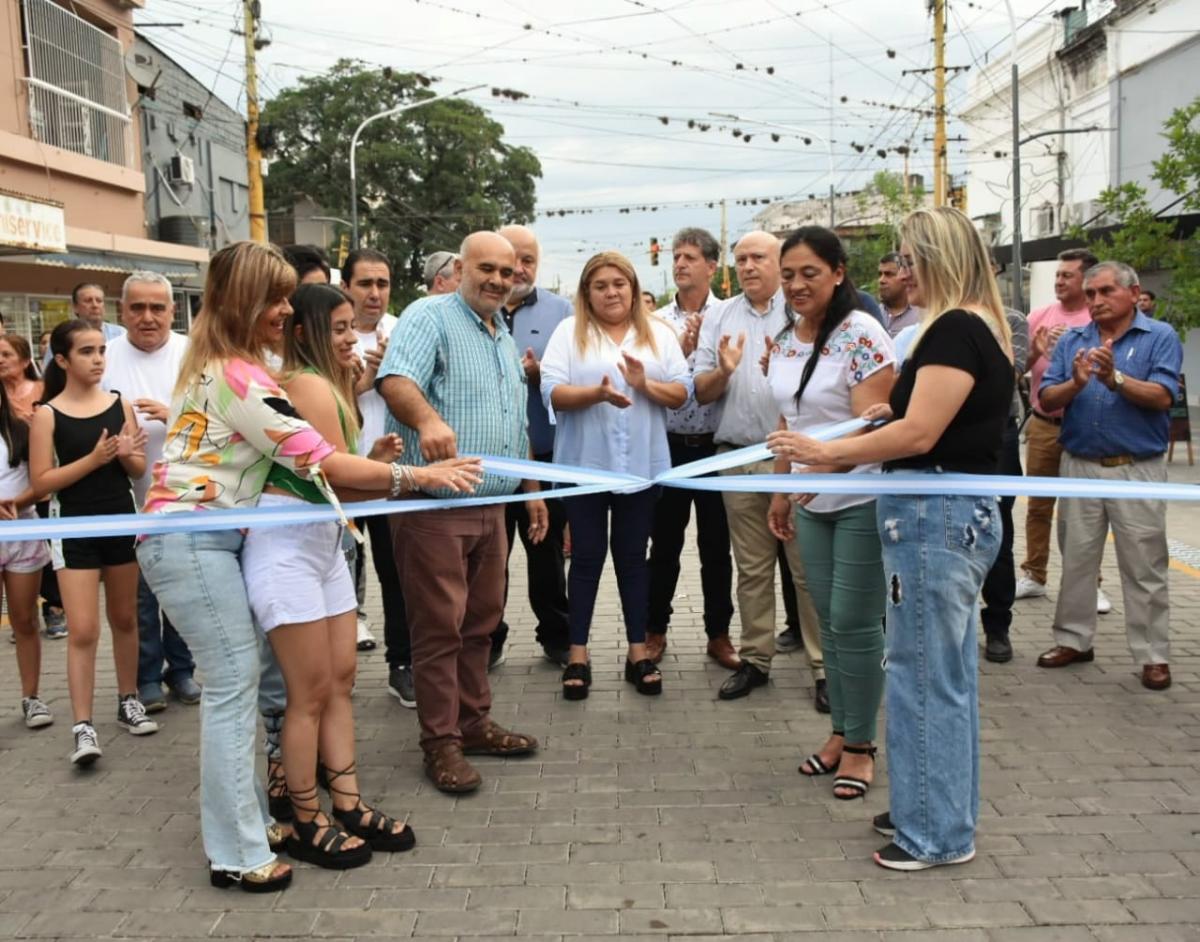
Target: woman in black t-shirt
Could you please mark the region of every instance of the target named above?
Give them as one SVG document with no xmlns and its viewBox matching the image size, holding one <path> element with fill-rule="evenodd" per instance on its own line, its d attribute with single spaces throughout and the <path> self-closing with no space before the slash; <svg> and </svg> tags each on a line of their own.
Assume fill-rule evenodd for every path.
<svg viewBox="0 0 1200 942">
<path fill-rule="evenodd" d="M 976 624 L 978 594 L 1001 544 L 1001 524 L 996 499 L 961 496 L 879 496 L 876 506 L 888 592 L 886 647 L 890 811 L 875 817 L 875 829 L 893 840 L 873 856 L 879 865 L 898 871 L 971 861 L 979 799 L 979 770 Z M 864 417 L 893 417 L 893 421 L 876 431 L 824 444 L 796 432 L 774 432 L 767 441 L 776 454 L 807 464 L 860 464 L 882 461 L 886 470 L 932 474 L 947 472 L 995 473 L 1013 386 L 1011 337 L 984 242 L 967 217 L 955 209 L 944 207 L 911 213 L 900 226 L 902 248 L 914 271 L 908 300 L 926 311 L 917 339 L 886 406 Z"/>
</svg>

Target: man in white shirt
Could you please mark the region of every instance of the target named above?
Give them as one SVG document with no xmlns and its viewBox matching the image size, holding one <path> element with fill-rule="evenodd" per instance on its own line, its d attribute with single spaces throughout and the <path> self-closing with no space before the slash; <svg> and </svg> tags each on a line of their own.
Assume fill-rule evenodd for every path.
<svg viewBox="0 0 1200 942">
<path fill-rule="evenodd" d="M 722 411 L 714 436 L 718 453 L 764 442 L 768 433 L 778 428 L 779 414 L 768 382 L 758 362 L 766 347 L 787 324 L 780 282 L 780 241 L 768 232 L 750 232 L 735 245 L 735 264 L 742 293 L 724 302 L 705 317 L 700 329 L 694 364 L 696 402 L 702 404 L 720 402 Z M 724 493 L 724 501 L 737 573 L 737 596 L 742 629 L 739 653 L 742 664 L 718 691 L 721 699 L 746 697 L 754 687 L 766 685 L 775 649 L 775 571 L 778 542 L 768 527 L 769 493 Z M 802 561 L 795 540 L 784 544 L 799 607 L 802 636 L 813 674 L 817 709 L 828 711 L 817 613 L 807 590 Z M 730 474 L 773 473 L 773 459 L 726 471 Z"/>
<path fill-rule="evenodd" d="M 102 385 L 107 390 L 117 392 L 132 405 L 139 423 L 147 434 L 145 475 L 132 483 L 138 508 L 142 507 L 152 479 L 153 464 L 161 458 L 165 442 L 170 401 L 189 339 L 171 330 L 175 310 L 170 282 L 161 274 L 135 271 L 125 280 L 119 305 L 126 330 L 107 341 L 106 362 Z M 173 695 L 185 704 L 198 704 L 201 690 L 193 678 L 194 662 L 186 645 L 158 605 L 144 578 L 139 577 L 138 606 L 139 642 L 138 686 L 140 699 L 148 713 L 160 712 L 167 705 L 162 686 L 164 681 Z"/>
<path fill-rule="evenodd" d="M 388 407 L 373 386 L 397 318 L 388 312 L 392 271 L 389 257 L 376 250 L 361 247 L 348 254 L 341 272 L 343 289 L 350 295 L 354 308 L 353 327 L 358 339 L 356 350 L 364 371 L 355 386 L 363 422 L 358 451 L 364 455 L 383 433 Z M 380 587 L 384 619 L 385 655 L 389 670 L 388 690 L 405 708 L 415 709 L 416 703 L 411 671 L 411 650 L 404 599 L 401 592 L 387 516 L 379 515 L 361 519 L 358 525 L 369 534 L 374 568 Z M 374 640 L 364 619 L 359 620 L 359 650 L 374 648 Z M 359 565 L 365 560 L 360 552 Z"/>
<path fill-rule="evenodd" d="M 720 492 L 664 488 L 655 506 L 649 561 L 651 585 L 646 644 L 647 656 L 657 664 L 665 652 L 674 596 L 681 568 L 680 559 L 694 502 L 708 656 L 732 671 L 741 665 L 728 634 L 733 613 L 731 549 L 724 504 Z M 714 236 L 701 228 L 686 228 L 677 233 L 672 244 L 673 275 L 678 290 L 672 302 L 655 312 L 675 329 L 690 368 L 694 368 L 696 345 L 705 316 L 721 304 L 709 287 L 718 263 L 720 248 Z M 720 415 L 719 403 L 700 404 L 692 397 L 679 409 L 667 412 L 667 428 L 672 467 L 711 457 L 716 451 L 714 436 Z"/>
</svg>

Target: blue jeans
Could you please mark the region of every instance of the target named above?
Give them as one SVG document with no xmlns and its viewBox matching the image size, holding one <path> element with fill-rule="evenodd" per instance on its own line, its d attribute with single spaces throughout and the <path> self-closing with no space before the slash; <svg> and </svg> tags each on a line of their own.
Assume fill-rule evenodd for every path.
<svg viewBox="0 0 1200 942">
<path fill-rule="evenodd" d="M 244 537 L 237 531 L 160 534 L 142 541 L 136 555 L 147 583 L 189 647 L 204 677 L 201 711 L 200 781 L 201 829 L 205 851 L 213 868 L 238 872 L 260 868 L 276 859 L 268 846 L 265 826 L 270 823 L 266 800 L 255 774 L 256 703 L 261 669 L 262 636 L 252 622 L 238 557 Z"/>
<path fill-rule="evenodd" d="M 568 578 L 568 604 L 569 640 L 572 645 L 586 645 L 601 577 L 610 542 L 628 644 L 644 643 L 649 610 L 650 583 L 646 552 L 652 525 L 658 488 L 649 488 L 632 494 L 601 493 L 563 499 L 572 539 L 572 555 Z M 611 514 L 611 537 L 608 529 Z"/>
<path fill-rule="evenodd" d="M 139 658 L 138 667 L 138 687 L 161 684 L 164 679 L 170 684 L 177 683 L 180 679 L 193 677 L 195 665 L 187 645 L 180 637 L 169 619 L 162 613 L 157 599 L 146 583 L 144 575 L 139 574 L 138 595 Z M 164 674 L 164 660 L 167 668 Z"/>
<path fill-rule="evenodd" d="M 979 737 L 976 626 L 978 619 L 978 598 L 984 579 L 998 552 L 1002 536 L 997 499 L 953 496 L 880 496 L 877 501 L 877 516 L 887 588 L 886 667 L 887 738 L 891 818 L 896 827 L 895 844 L 917 859 L 935 862 L 961 857 L 973 849 L 979 799 Z"/>
</svg>

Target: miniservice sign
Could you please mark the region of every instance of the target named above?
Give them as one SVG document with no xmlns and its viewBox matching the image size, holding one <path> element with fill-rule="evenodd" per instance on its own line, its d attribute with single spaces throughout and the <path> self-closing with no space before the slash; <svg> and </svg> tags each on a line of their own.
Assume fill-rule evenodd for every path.
<svg viewBox="0 0 1200 942">
<path fill-rule="evenodd" d="M 45 252 L 66 252 L 64 209 L 59 205 L 40 201 L 0 191 L 0 248 L 8 247 Z"/>
</svg>

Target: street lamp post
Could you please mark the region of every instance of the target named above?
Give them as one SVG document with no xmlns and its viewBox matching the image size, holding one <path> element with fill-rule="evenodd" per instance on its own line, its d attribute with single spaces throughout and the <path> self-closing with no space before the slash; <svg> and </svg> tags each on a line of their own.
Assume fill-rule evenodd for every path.
<svg viewBox="0 0 1200 942">
<path fill-rule="evenodd" d="M 743 123 L 784 130 L 820 140 L 826 143 L 828 158 L 829 192 L 829 228 L 833 230 L 835 222 L 835 189 L 833 152 L 831 139 L 813 131 L 803 128 L 771 122 L 743 118 L 735 114 L 710 112 L 710 116 L 734 120 Z"/>
<path fill-rule="evenodd" d="M 356 150 L 361 134 L 367 126 L 380 119 L 397 115 L 437 101 L 448 99 L 484 87 L 480 85 L 476 85 L 445 94 L 435 96 L 385 110 L 370 116 L 361 122 L 353 134 L 349 152 L 351 211 L 351 248 L 357 250 L 359 241 L 356 164 Z"/>
<path fill-rule="evenodd" d="M 1017 31 L 1016 20 L 1011 0 L 1005 0 L 1010 26 L 1011 68 L 1012 148 L 1012 207 L 1013 215 L 1012 266 L 1012 303 L 1015 310 L 1024 311 L 1023 291 L 1021 209 L 1020 154 L 1019 91 L 1019 77 Z"/>
</svg>

